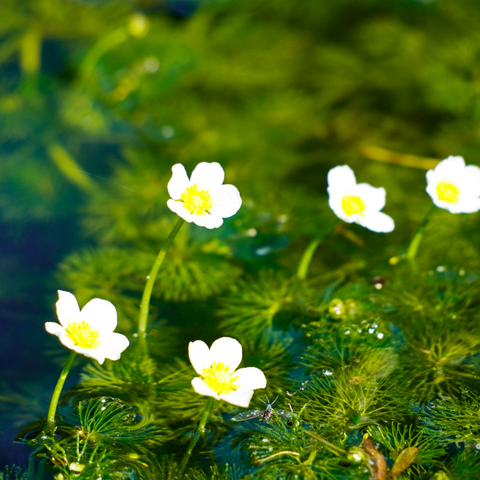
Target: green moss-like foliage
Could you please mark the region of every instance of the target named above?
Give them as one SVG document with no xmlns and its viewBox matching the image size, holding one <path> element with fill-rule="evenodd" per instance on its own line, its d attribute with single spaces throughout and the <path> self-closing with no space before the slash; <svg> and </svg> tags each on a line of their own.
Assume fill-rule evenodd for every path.
<svg viewBox="0 0 480 480">
<path fill-rule="evenodd" d="M 430 206 L 423 176 L 435 158 L 464 154 L 468 164 L 478 164 L 480 121 L 477 64 L 479 2 L 446 0 L 440 2 L 360 0 L 286 2 L 224 1 L 193 2 L 5 0 L 0 18 L 0 174 L 0 218 L 20 237 L 24 221 L 62 222 L 57 235 L 75 239 L 70 254 L 48 261 L 58 265 L 56 277 L 40 268 L 32 269 L 25 284 L 74 291 L 81 306 L 93 298 L 109 299 L 118 309 L 118 331 L 128 334 L 131 344 L 118 361 L 86 361 L 78 384 L 69 386 L 59 409 L 57 437 L 41 434 L 49 394 L 42 389 L 1 387 L 2 417 L 22 423 L 20 438 L 35 448 L 28 471 L 5 468 L 0 478 L 38 478 L 46 467 L 55 479 L 174 479 L 207 401 L 190 386 L 196 373 L 187 359 L 188 342 L 201 339 L 209 343 L 222 336 L 236 337 L 243 345 L 243 367 L 260 367 L 267 377 L 267 389 L 256 392 L 248 409 L 215 401 L 206 426 L 189 460 L 184 477 L 193 480 L 273 479 L 378 480 L 380 467 L 397 480 L 478 480 L 480 427 L 477 416 L 480 372 L 479 213 L 456 216 L 437 208 L 425 232 L 415 264 L 402 256 Z M 167 254 L 153 289 L 146 339 L 137 337 L 138 310 L 146 280 L 158 252 L 178 219 L 166 206 L 172 165 L 182 163 L 189 173 L 201 161 L 218 162 L 225 168 L 225 182 L 237 186 L 243 198 L 242 209 L 219 229 L 209 230 L 185 223 Z M 387 188 L 385 212 L 395 218 L 396 230 L 386 235 L 341 223 L 329 231 L 335 217 L 328 207 L 326 176 L 331 167 L 349 164 L 360 181 Z M 310 241 L 323 238 L 302 279 L 297 267 Z M 252 409 L 260 411 L 244 422 L 232 420 Z M 29 288 L 34 305 L 40 288 Z M 2 265 L 9 266 L 7 248 Z"/>
</svg>

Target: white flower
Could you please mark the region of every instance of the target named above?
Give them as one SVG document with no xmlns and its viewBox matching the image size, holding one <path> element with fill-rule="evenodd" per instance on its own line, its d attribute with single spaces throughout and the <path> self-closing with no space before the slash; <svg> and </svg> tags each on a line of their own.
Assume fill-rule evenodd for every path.
<svg viewBox="0 0 480 480">
<path fill-rule="evenodd" d="M 118 360 L 123 352 L 129 345 L 128 339 L 124 335 L 113 332 L 117 325 L 117 315 L 115 307 L 111 302 L 97 298 L 92 300 L 85 305 L 81 311 L 74 295 L 69 292 L 58 290 L 59 299 L 56 304 L 57 315 L 60 323 L 46 322 L 45 327 L 47 332 L 57 336 L 65 346 L 76 352 L 97 360 L 102 365 L 105 359 Z"/>
<path fill-rule="evenodd" d="M 233 216 L 239 209 L 242 203 L 238 189 L 232 185 L 223 185 L 224 177 L 224 171 L 220 164 L 203 162 L 198 164 L 192 173 L 190 181 L 183 165 L 177 164 L 172 167 L 173 175 L 168 184 L 168 191 L 171 198 L 167 203 L 168 207 L 179 216 L 188 222 L 211 229 L 220 227 L 223 223 L 223 219 Z"/>
<path fill-rule="evenodd" d="M 202 341 L 189 342 L 189 357 L 193 367 L 200 376 L 193 379 L 192 384 L 195 391 L 199 394 L 213 397 L 218 400 L 222 399 L 232 404 L 247 408 L 253 395 L 253 390 L 266 387 L 266 377 L 260 369 L 253 367 L 243 368 L 236 370 L 242 359 L 242 346 L 237 340 L 227 337 L 223 337 L 212 343 L 211 349 Z"/>
<path fill-rule="evenodd" d="M 436 206 L 447 210 L 451 213 L 472 213 L 480 210 L 480 168 L 473 165 L 466 166 L 464 159 L 460 156 L 450 156 L 438 164 L 433 170 L 429 170 L 426 174 L 427 184 L 426 190 Z"/>
<path fill-rule="evenodd" d="M 379 211 L 385 206 L 386 192 L 384 188 L 377 188 L 365 183 L 357 184 L 354 173 L 349 166 L 338 166 L 330 170 L 327 177 L 328 182 L 329 206 L 340 219 L 348 223 L 356 223 L 372 231 L 384 233 L 391 232 L 395 227 L 393 218 Z"/>
</svg>

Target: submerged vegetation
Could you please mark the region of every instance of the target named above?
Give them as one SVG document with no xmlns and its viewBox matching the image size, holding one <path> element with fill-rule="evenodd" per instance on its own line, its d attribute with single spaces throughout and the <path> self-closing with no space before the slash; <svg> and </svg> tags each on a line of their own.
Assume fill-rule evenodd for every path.
<svg viewBox="0 0 480 480">
<path fill-rule="evenodd" d="M 301 479 L 338 480 L 478 480 L 480 476 L 480 169 L 480 100 L 476 62 L 480 47 L 478 2 L 402 0 L 276 1 L 230 1 L 4 0 L 0 9 L 0 143 L 0 216 L 4 238 L 19 242 L 17 261 L 9 248 L 0 253 L 1 296 L 17 350 L 25 351 L 32 365 L 17 366 L 5 344 L 10 373 L 0 390 L 0 423 L 3 431 L 0 480 L 188 479 L 193 480 Z M 91 313 L 57 306 L 59 326 L 53 309 L 57 289 Z M 48 409 L 54 381 L 66 359 L 65 347 L 42 331 L 44 322 L 71 352 Z"/>
</svg>

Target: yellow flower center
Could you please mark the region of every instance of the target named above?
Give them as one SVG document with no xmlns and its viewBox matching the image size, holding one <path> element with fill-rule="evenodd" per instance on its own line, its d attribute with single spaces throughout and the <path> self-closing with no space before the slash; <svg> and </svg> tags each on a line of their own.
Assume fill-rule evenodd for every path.
<svg viewBox="0 0 480 480">
<path fill-rule="evenodd" d="M 202 374 L 202 378 L 205 383 L 219 395 L 233 392 L 237 390 L 238 386 L 236 383 L 239 377 L 233 377 L 233 371 L 231 372 L 229 367 L 220 362 L 221 363 L 213 363 L 208 369 L 204 367 Z"/>
<path fill-rule="evenodd" d="M 454 204 L 458 201 L 458 199 L 460 192 L 456 186 L 452 184 L 444 182 L 440 182 L 437 186 L 437 193 L 439 200 Z"/>
<path fill-rule="evenodd" d="M 193 215 L 204 215 L 209 212 L 213 204 L 211 196 L 208 190 L 200 190 L 197 184 L 189 186 L 181 195 L 181 200 L 184 204 L 185 208 Z"/>
<path fill-rule="evenodd" d="M 98 336 L 99 338 L 99 332 L 95 331 L 84 321 L 69 324 L 66 330 L 69 337 L 73 342 L 77 346 L 88 349 L 92 349 L 98 347 L 99 343 Z"/>
<path fill-rule="evenodd" d="M 360 197 L 356 196 L 347 196 L 342 199 L 342 207 L 344 211 L 347 215 L 360 214 L 361 216 L 365 208 L 365 203 Z"/>
</svg>

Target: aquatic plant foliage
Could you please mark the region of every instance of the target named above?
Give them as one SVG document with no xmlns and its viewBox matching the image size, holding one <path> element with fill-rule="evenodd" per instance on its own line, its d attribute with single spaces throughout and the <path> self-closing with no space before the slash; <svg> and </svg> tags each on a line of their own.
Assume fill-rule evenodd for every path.
<svg viewBox="0 0 480 480">
<path fill-rule="evenodd" d="M 451 153 L 477 171 L 480 127 L 477 59 L 479 2 L 446 0 L 441 2 L 360 0 L 273 2 L 212 0 L 207 2 L 87 0 L 3 0 L 0 29 L 0 209 L 2 240 L 23 240 L 22 247 L 32 257 L 42 242 L 33 232 L 44 232 L 54 251 L 30 268 L 12 259 L 11 247 L 0 253 L 0 299 L 16 299 L 6 307 L 6 338 L 22 338 L 21 353 L 47 357 L 53 345 L 22 335 L 24 326 L 52 322 L 55 289 L 72 291 L 82 306 L 95 297 L 110 301 L 118 312 L 118 329 L 131 343 L 118 360 L 83 361 L 60 399 L 55 432 L 42 432 L 49 399 L 36 381 L 1 382 L 0 405 L 2 425 L 18 429 L 23 467 L 0 466 L 0 477 L 61 480 L 136 479 L 255 480 L 285 479 L 366 480 L 476 480 L 480 479 L 478 403 L 480 379 L 479 213 L 470 205 L 461 216 L 438 207 L 422 225 L 432 203 L 425 190 L 425 171 L 429 171 L 434 200 L 459 205 L 465 178 L 458 184 L 436 177 L 437 163 Z M 231 375 L 219 365 L 197 373 L 188 360 L 188 343 L 200 340 L 205 346 L 222 337 L 236 338 L 243 347 L 243 367 L 255 367 L 263 372 L 268 383 L 244 403 L 211 402 L 192 388 L 192 378 L 202 374 L 213 387 L 239 385 L 217 381 L 216 373 Z M 243 198 L 234 195 L 230 209 L 205 228 L 185 223 L 170 246 L 152 288 L 143 335 L 138 332 L 139 309 L 152 264 L 178 220 L 167 204 L 204 220 L 214 206 L 211 191 L 193 178 L 168 192 L 173 167 L 186 180 L 179 166 L 192 173 L 197 165 L 219 165 Z M 328 203 L 328 171 L 347 166 L 364 183 L 381 186 L 374 210 L 379 215 L 388 191 L 387 226 L 359 227 L 369 199 L 354 191 L 336 203 L 353 223 L 338 223 Z M 40 309 L 21 314 L 23 304 Z M 16 374 L 18 365 L 7 365 Z"/>
</svg>

